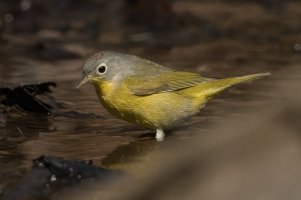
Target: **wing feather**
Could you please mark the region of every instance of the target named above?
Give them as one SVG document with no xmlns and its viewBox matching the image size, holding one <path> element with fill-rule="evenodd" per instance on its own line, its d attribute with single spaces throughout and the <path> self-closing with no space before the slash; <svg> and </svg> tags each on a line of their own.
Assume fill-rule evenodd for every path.
<svg viewBox="0 0 301 200">
<path fill-rule="evenodd" d="M 131 76 L 124 82 L 129 90 L 134 94 L 138 96 L 145 96 L 158 93 L 176 91 L 195 86 L 213 79 L 200 76 L 199 74 L 195 73 L 175 71 L 167 71 L 154 76 Z"/>
</svg>

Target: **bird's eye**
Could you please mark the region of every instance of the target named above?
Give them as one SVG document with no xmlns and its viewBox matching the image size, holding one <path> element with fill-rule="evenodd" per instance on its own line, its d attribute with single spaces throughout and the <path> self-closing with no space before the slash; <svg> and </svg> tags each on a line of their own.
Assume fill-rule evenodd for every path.
<svg viewBox="0 0 301 200">
<path fill-rule="evenodd" d="M 105 63 L 101 63 L 97 68 L 98 69 L 96 69 L 98 74 L 104 74 L 106 72 L 107 68 L 106 64 Z"/>
</svg>

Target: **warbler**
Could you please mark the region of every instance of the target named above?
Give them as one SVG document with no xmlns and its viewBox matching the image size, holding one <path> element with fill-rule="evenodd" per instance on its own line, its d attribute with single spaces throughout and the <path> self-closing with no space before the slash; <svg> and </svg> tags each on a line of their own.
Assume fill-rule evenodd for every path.
<svg viewBox="0 0 301 200">
<path fill-rule="evenodd" d="M 83 73 L 83 78 L 78 87 L 88 82 L 94 85 L 99 100 L 108 111 L 117 117 L 144 127 L 156 130 L 156 136 L 157 141 L 163 141 L 165 136 L 163 129 L 177 125 L 178 122 L 197 113 L 213 96 L 228 88 L 233 85 L 270 75 L 270 73 L 260 73 L 237 77 L 221 79 L 216 79 L 204 77 L 197 73 L 179 71 L 165 67 L 149 60 L 144 59 L 134 55 L 125 54 L 109 51 L 102 51 L 91 56 L 85 63 Z"/>
</svg>

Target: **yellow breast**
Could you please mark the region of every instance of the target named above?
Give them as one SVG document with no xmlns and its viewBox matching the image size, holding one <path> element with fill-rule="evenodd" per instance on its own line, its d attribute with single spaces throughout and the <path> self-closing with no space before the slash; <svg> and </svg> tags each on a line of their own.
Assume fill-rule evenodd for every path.
<svg viewBox="0 0 301 200">
<path fill-rule="evenodd" d="M 94 83 L 95 88 L 99 99 L 106 109 L 112 114 L 117 117 L 127 121 L 141 125 L 146 127 L 153 128 L 155 127 L 152 122 L 148 121 L 145 114 L 147 109 L 143 108 L 144 104 L 139 101 L 139 97 L 134 96 L 128 91 L 126 87 L 120 87 L 116 88 L 113 84 L 106 81 L 101 81 L 103 82 Z"/>
</svg>

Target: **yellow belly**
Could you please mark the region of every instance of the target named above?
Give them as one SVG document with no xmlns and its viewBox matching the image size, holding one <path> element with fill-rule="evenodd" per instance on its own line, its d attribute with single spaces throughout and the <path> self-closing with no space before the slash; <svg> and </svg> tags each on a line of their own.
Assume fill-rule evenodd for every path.
<svg viewBox="0 0 301 200">
<path fill-rule="evenodd" d="M 102 83 L 94 83 L 95 88 L 100 101 L 108 111 L 117 117 L 130 122 L 135 123 L 142 126 L 150 128 L 161 128 L 168 127 L 174 125 L 178 121 L 184 118 L 194 114 L 199 110 L 193 99 L 183 94 L 184 93 L 174 92 L 161 93 L 145 96 L 138 96 L 134 95 L 125 87 L 121 86 L 115 89 L 112 84 L 103 81 Z"/>
</svg>

